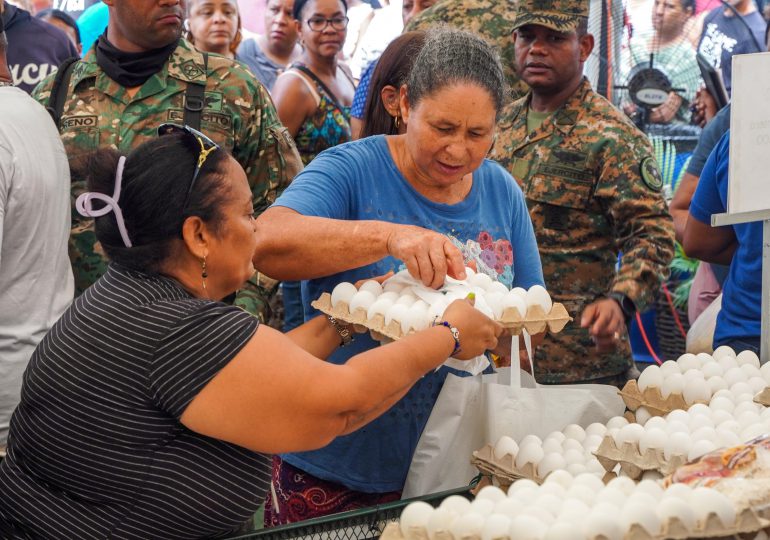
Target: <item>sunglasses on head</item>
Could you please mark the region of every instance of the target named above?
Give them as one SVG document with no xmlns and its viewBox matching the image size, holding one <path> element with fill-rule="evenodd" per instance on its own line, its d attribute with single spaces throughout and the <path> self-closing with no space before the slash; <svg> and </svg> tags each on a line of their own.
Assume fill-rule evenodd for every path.
<svg viewBox="0 0 770 540">
<path fill-rule="evenodd" d="M 186 125 L 181 125 L 170 123 L 166 123 L 158 126 L 158 136 L 173 134 L 184 134 L 193 137 L 198 143 L 200 148 L 196 165 L 185 199 L 183 208 L 187 207 L 193 189 L 199 175 L 200 171 L 209 155 L 214 151 L 220 149 L 219 145 L 217 144 L 204 134 L 197 130 Z"/>
</svg>

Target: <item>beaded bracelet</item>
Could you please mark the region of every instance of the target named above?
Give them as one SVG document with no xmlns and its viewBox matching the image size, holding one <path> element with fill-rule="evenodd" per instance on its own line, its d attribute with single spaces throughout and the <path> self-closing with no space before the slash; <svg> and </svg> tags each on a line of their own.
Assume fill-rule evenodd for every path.
<svg viewBox="0 0 770 540">
<path fill-rule="evenodd" d="M 449 329 L 452 336 L 455 342 L 454 348 L 451 354 L 453 356 L 461 351 L 460 340 L 460 334 L 458 329 L 446 321 L 437 321 L 438 317 L 433 320 L 432 326 L 443 326 Z"/>
</svg>

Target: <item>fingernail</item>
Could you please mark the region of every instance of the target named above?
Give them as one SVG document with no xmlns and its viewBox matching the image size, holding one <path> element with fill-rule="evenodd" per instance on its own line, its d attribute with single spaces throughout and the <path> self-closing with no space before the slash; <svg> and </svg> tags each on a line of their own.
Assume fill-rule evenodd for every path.
<svg viewBox="0 0 770 540">
<path fill-rule="evenodd" d="M 474 292 L 470 292 L 466 297 L 466 299 L 471 300 L 475 300 L 475 294 Z"/>
</svg>

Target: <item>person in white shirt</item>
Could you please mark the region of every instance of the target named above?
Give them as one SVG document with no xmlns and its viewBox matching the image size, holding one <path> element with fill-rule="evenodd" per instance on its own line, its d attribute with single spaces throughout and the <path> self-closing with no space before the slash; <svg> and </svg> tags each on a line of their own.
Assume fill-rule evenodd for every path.
<svg viewBox="0 0 770 540">
<path fill-rule="evenodd" d="M 74 292 L 73 277 L 67 251 L 70 226 L 70 177 L 67 157 L 57 131 L 47 111 L 24 91 L 13 86 L 11 73 L 6 60 L 7 39 L 0 22 L 0 159 L 0 449 L 5 448 L 11 414 L 19 401 L 23 373 L 35 348 L 71 302 Z"/>
</svg>

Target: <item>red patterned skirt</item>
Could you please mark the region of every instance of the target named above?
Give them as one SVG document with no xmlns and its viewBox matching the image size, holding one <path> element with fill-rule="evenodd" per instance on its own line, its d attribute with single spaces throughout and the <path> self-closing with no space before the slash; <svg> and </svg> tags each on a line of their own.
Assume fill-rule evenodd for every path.
<svg viewBox="0 0 770 540">
<path fill-rule="evenodd" d="M 378 493 L 365 493 L 351 490 L 341 485 L 317 478 L 283 461 L 277 456 L 273 456 L 273 462 L 271 491 L 266 496 L 264 519 L 265 527 L 273 527 L 342 512 L 360 509 L 398 500 L 402 497 L 400 492 Z"/>
</svg>

